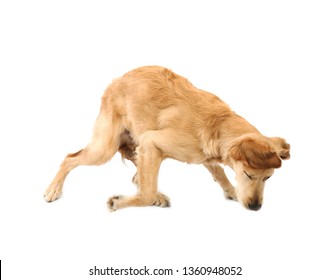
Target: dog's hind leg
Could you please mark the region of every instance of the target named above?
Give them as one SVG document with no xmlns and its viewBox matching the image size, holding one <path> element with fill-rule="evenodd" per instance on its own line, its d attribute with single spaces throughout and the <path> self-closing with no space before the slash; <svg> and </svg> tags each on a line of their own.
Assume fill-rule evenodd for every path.
<svg viewBox="0 0 329 280">
<path fill-rule="evenodd" d="M 215 163 L 206 163 L 208 164 L 204 164 L 204 165 L 209 171 L 212 175 L 215 181 L 218 182 L 223 189 L 225 197 L 228 199 L 237 200 L 235 189 L 230 182 L 227 177 L 224 171 L 224 170 L 219 164 Z"/>
<path fill-rule="evenodd" d="M 46 201 L 51 202 L 61 197 L 64 182 L 66 177 L 72 169 L 80 165 L 99 165 L 103 164 L 111 159 L 118 149 L 118 145 L 120 132 L 120 119 L 111 113 L 102 112 L 102 110 L 95 123 L 92 139 L 90 143 L 83 149 L 73 154 L 68 154 L 63 161 L 57 174 L 50 185 L 45 192 L 44 195 Z"/>
</svg>

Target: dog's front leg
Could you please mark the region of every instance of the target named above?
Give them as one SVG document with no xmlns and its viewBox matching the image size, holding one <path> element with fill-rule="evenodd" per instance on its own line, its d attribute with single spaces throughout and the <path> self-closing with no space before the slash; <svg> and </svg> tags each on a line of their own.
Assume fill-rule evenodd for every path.
<svg viewBox="0 0 329 280">
<path fill-rule="evenodd" d="M 113 196 L 108 201 L 109 210 L 114 211 L 121 208 L 133 206 L 146 206 L 155 205 L 164 207 L 169 205 L 168 199 L 163 195 L 157 192 L 157 182 L 159 169 L 162 161 L 162 152 L 157 147 L 153 136 L 158 132 L 147 132 L 141 137 L 139 146 L 137 149 L 137 165 L 138 175 L 135 179 L 138 186 L 138 193 L 134 196 Z"/>
<path fill-rule="evenodd" d="M 225 197 L 228 199 L 237 200 L 235 189 L 230 182 L 227 177 L 225 173 L 223 168 L 217 163 L 207 163 L 203 165 L 209 170 L 209 171 L 212 175 L 215 181 L 219 183 L 222 188 L 223 188 Z"/>
</svg>

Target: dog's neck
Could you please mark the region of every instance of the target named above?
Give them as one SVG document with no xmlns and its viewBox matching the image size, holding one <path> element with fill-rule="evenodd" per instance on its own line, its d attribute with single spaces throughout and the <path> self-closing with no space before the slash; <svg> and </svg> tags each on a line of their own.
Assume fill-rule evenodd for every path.
<svg viewBox="0 0 329 280">
<path fill-rule="evenodd" d="M 203 150 L 209 161 L 215 161 L 226 164 L 226 165 L 230 165 L 228 153 L 234 142 L 239 138 L 255 135 L 255 134 L 260 135 L 260 132 L 256 128 L 243 118 L 235 113 L 230 111 L 230 115 L 224 117 L 220 116 L 213 116 L 210 122 L 209 120 L 207 127 L 209 127 L 202 136 L 203 138 L 204 147 Z M 228 134 L 224 133 L 227 131 L 231 132 Z"/>
</svg>

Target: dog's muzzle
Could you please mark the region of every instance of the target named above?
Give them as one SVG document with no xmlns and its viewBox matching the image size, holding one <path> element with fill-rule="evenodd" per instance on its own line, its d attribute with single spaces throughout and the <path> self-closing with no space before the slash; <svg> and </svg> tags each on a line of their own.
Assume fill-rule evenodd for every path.
<svg viewBox="0 0 329 280">
<path fill-rule="evenodd" d="M 252 202 L 247 205 L 248 209 L 255 211 L 261 210 L 260 209 L 262 206 L 262 204 L 257 202 Z"/>
</svg>

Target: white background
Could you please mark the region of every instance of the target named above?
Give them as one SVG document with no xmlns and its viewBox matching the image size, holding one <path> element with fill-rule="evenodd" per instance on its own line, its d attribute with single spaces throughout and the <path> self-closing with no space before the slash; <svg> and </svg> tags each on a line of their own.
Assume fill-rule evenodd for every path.
<svg viewBox="0 0 329 280">
<path fill-rule="evenodd" d="M 132 279 L 132 277 L 89 276 L 87 271 L 95 266 L 123 268 L 147 266 L 151 268 L 171 268 L 181 271 L 168 279 L 191 279 L 182 275 L 184 266 L 242 266 L 244 275 L 240 279 L 328 279 L 328 160 L 328 140 L 329 44 L 329 1 L 144 1 L 11 1 L 0 3 L 0 125 L 1 133 L 0 254 L 4 279 Z M 172 206 L 169 210 L 153 207 L 125 209 L 110 214 L 105 202 L 112 194 L 134 194 L 135 188 L 130 181 L 135 171 L 131 164 L 123 165 L 119 156 L 101 167 L 79 167 L 68 176 L 62 199 L 48 205 L 43 199 L 43 193 L 51 181 L 65 155 L 83 148 L 88 143 L 104 89 L 115 78 L 134 68 L 145 65 L 163 65 L 186 77 L 196 86 L 216 94 L 267 136 L 284 136 L 291 145 L 291 156 L 267 183 L 264 207 L 258 212 L 248 211 L 238 204 L 224 199 L 221 189 L 202 166 L 190 165 L 170 160 L 164 162 L 160 171 L 159 188 L 171 198 Z M 212 275 L 197 279 L 238 279 Z"/>
</svg>

